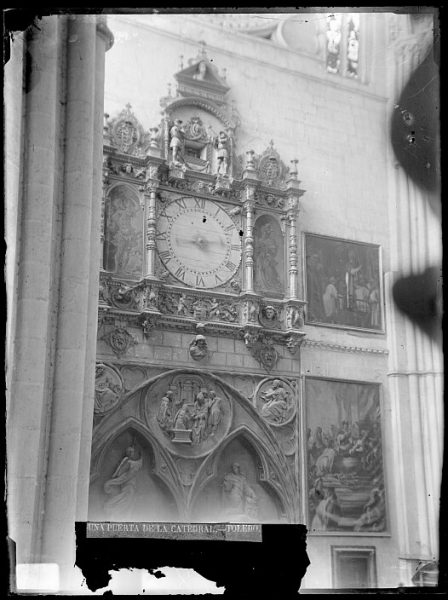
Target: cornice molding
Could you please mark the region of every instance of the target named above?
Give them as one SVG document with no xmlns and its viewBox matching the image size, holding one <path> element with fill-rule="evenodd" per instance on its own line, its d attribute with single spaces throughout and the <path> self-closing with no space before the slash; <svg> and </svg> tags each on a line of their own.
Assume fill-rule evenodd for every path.
<svg viewBox="0 0 448 600">
<path fill-rule="evenodd" d="M 389 353 L 388 349 L 376 348 L 371 348 L 355 346 L 351 346 L 329 342 L 317 340 L 311 340 L 306 338 L 303 343 L 304 347 L 320 348 L 325 350 L 346 352 L 355 353 L 365 353 L 381 355 L 388 355 Z"/>
</svg>

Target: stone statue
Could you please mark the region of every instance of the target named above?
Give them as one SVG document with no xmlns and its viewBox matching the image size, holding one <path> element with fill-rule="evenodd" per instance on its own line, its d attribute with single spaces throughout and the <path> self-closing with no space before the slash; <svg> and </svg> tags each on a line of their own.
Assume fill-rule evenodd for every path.
<svg viewBox="0 0 448 600">
<path fill-rule="evenodd" d="M 182 127 L 182 121 L 178 118 L 174 123 L 170 130 L 171 141 L 170 142 L 170 147 L 172 150 L 172 161 L 175 166 L 181 166 L 184 162 L 183 155 L 184 137 L 184 133 Z"/>
<path fill-rule="evenodd" d="M 215 140 L 215 146 L 218 150 L 217 155 L 218 162 L 217 173 L 218 175 L 227 176 L 228 174 L 228 170 L 229 152 L 228 148 L 229 142 L 229 138 L 227 134 L 223 131 L 221 131 Z"/>
<path fill-rule="evenodd" d="M 254 491 L 248 483 L 246 477 L 242 474 L 240 464 L 235 462 L 231 467 L 231 471 L 224 476 L 222 487 L 222 500 L 224 515 L 231 519 L 244 520 L 256 520 L 258 516 L 257 503 L 257 497 Z"/>
<path fill-rule="evenodd" d="M 185 294 L 182 293 L 179 298 L 177 308 L 177 314 L 180 315 L 186 315 L 188 309 L 187 307 L 186 298 Z"/>
<path fill-rule="evenodd" d="M 198 65 L 197 72 L 193 75 L 193 79 L 198 80 L 204 80 L 207 70 L 207 66 L 205 61 L 201 61 Z"/>
<path fill-rule="evenodd" d="M 171 426 L 172 420 L 172 412 L 173 408 L 172 403 L 174 393 L 169 389 L 165 395 L 162 399 L 157 416 L 157 420 L 161 429 L 166 430 Z"/>
<path fill-rule="evenodd" d="M 195 360 L 201 360 L 206 357 L 208 353 L 208 349 L 206 339 L 204 335 L 198 334 L 195 338 L 191 343 L 189 349 L 191 357 Z"/>
<path fill-rule="evenodd" d="M 126 448 L 126 454 L 114 472 L 111 479 L 107 480 L 104 485 L 104 491 L 109 497 L 104 504 L 105 513 L 110 520 L 125 520 L 131 517 L 133 508 L 135 493 L 137 474 L 142 469 L 143 460 L 141 456 L 141 452 L 133 445 Z"/>
<path fill-rule="evenodd" d="M 222 419 L 221 403 L 221 399 L 216 396 L 216 392 L 214 390 L 210 390 L 208 394 L 209 396 L 209 401 L 208 412 L 209 410 L 208 419 L 208 429 L 211 436 L 215 435 L 218 427 Z"/>
<path fill-rule="evenodd" d="M 271 387 L 265 392 L 260 395 L 265 403 L 261 409 L 261 415 L 267 420 L 274 423 L 282 423 L 286 420 L 289 407 L 289 394 L 284 388 L 281 381 L 276 379 L 273 382 Z"/>
</svg>

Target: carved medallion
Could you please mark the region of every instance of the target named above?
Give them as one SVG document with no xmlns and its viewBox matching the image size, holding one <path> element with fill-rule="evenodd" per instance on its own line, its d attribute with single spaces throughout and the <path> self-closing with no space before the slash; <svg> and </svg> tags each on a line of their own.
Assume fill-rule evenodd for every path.
<svg viewBox="0 0 448 600">
<path fill-rule="evenodd" d="M 119 357 L 127 352 L 130 347 L 139 343 L 126 329 L 117 327 L 103 335 L 101 339 L 107 342 L 111 348 L 114 353 Z"/>
<path fill-rule="evenodd" d="M 95 389 L 94 412 L 97 415 L 101 415 L 105 414 L 114 408 L 119 402 L 123 389 L 123 383 L 120 376 L 114 369 L 107 365 L 103 364 L 96 364 L 95 381 Z"/>
<path fill-rule="evenodd" d="M 270 425 L 277 426 L 281 426 L 291 421 L 294 417 L 296 410 L 296 403 L 294 390 L 287 382 L 282 379 L 273 379 L 269 378 L 261 382 L 255 392 L 255 404 L 260 414 Z"/>
<path fill-rule="evenodd" d="M 174 378 L 166 377 L 160 379 L 150 386 L 144 396 L 144 411 L 146 419 L 155 436 L 174 454 L 186 457 L 192 457 L 203 456 L 215 448 L 227 434 L 231 423 L 232 409 L 230 401 L 225 392 L 219 385 L 205 376 L 184 374 Z"/>
</svg>

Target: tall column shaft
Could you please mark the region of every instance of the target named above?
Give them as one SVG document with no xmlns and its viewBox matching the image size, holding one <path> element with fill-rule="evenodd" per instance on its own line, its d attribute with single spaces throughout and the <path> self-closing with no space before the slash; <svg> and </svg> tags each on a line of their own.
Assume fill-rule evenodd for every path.
<svg viewBox="0 0 448 600">
<path fill-rule="evenodd" d="M 16 562 L 34 562 L 36 558 L 35 547 L 41 520 L 41 500 L 46 460 L 47 416 L 51 385 L 53 342 L 51 336 L 53 315 L 52 304 L 57 288 L 57 272 L 53 260 L 59 235 L 57 222 L 59 187 L 59 159 L 61 148 L 58 136 L 58 118 L 62 110 L 59 103 L 60 81 L 60 67 L 63 57 L 60 41 L 63 34 L 64 21 L 49 17 L 39 21 L 39 28 L 33 28 L 26 39 L 26 62 L 23 66 L 27 74 L 24 97 L 23 145 L 18 137 L 20 129 L 14 133 L 15 138 L 8 137 L 7 144 L 23 147 L 21 186 L 14 189 L 8 188 L 7 207 L 17 206 L 22 215 L 17 230 L 17 254 L 14 258 L 17 265 L 13 287 L 16 291 L 16 317 L 7 352 L 7 361 L 10 378 L 9 395 L 11 399 L 7 414 L 8 496 L 9 534 L 16 543 Z M 22 54 L 23 47 L 13 47 L 12 52 L 15 61 L 17 50 Z M 18 98 L 8 101 L 20 102 Z"/>
</svg>

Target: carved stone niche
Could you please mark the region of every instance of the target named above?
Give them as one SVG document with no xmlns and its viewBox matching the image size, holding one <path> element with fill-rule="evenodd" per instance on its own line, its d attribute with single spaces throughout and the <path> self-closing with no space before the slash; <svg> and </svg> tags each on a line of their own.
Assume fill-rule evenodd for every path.
<svg viewBox="0 0 448 600">
<path fill-rule="evenodd" d="M 230 519 L 269 522 L 299 522 L 299 502 L 294 472 L 277 436 L 249 399 L 219 377 L 193 369 L 181 369 L 162 373 L 143 383 L 126 395 L 125 401 L 105 416 L 94 430 L 92 449 L 91 508 L 92 518 L 106 518 L 104 510 L 113 508 L 112 497 L 117 489 L 117 502 L 123 509 L 123 519 L 144 517 L 148 520 L 176 519 L 187 522 L 211 519 L 218 521 Z M 122 474 L 131 481 L 130 495 L 138 497 L 136 489 L 142 489 L 145 496 L 146 514 L 134 510 L 128 517 L 126 494 L 120 478 Z M 161 514 L 159 509 L 164 498 L 170 509 L 170 516 Z M 138 453 L 127 449 L 137 445 Z M 173 514 L 173 506 L 177 506 L 177 516 Z M 142 476 L 145 484 L 139 483 Z"/>
<path fill-rule="evenodd" d="M 278 492 L 272 484 L 273 478 L 266 465 L 259 455 L 255 447 L 243 434 L 233 438 L 202 470 L 201 474 L 204 479 L 203 486 L 200 494 L 193 498 L 191 512 L 193 521 L 209 521 L 252 522 L 274 523 L 287 522 L 286 511 L 285 507 Z"/>
<path fill-rule="evenodd" d="M 256 292 L 261 293 L 270 297 L 282 297 L 285 289 L 285 243 L 281 228 L 277 220 L 269 215 L 260 215 L 255 223 L 254 232 L 254 282 Z"/>
<path fill-rule="evenodd" d="M 131 426 L 116 434 L 102 447 L 101 451 L 93 452 L 92 470 L 89 500 L 89 519 L 103 521 L 166 521 L 179 519 L 180 492 L 177 493 L 170 488 L 167 475 L 168 467 L 158 452 L 138 429 Z"/>
</svg>

